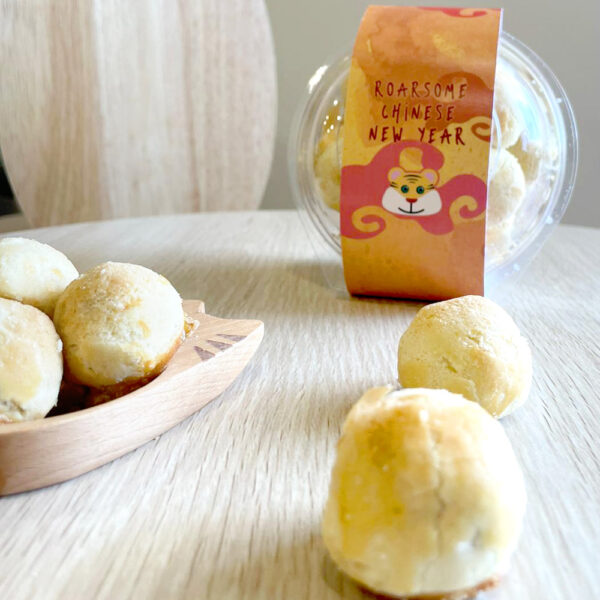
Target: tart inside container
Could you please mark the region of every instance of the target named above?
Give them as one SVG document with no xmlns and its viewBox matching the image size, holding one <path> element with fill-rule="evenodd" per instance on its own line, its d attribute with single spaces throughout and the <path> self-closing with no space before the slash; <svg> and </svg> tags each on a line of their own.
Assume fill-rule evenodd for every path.
<svg viewBox="0 0 600 600">
<path fill-rule="evenodd" d="M 486 290 L 519 271 L 528 264 L 563 216 L 571 196 L 577 168 L 577 131 L 572 108 L 564 90 L 548 66 L 531 49 L 504 31 L 500 39 L 492 129 L 492 139 L 488 180 L 488 206 L 486 240 Z M 307 224 L 308 230 L 322 257 L 331 259 L 334 270 L 325 272 L 332 286 L 343 288 L 339 223 L 339 191 L 343 144 L 345 87 L 351 60 L 351 49 L 319 67 L 310 79 L 293 123 L 289 144 L 289 170 L 296 203 Z"/>
</svg>

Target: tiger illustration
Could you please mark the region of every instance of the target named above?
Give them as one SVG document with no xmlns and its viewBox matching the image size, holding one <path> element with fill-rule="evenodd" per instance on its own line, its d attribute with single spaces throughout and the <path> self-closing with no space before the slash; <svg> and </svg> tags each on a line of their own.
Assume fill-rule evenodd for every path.
<svg viewBox="0 0 600 600">
<path fill-rule="evenodd" d="M 444 161 L 444 154 L 432 145 L 413 140 L 408 140 L 383 146 L 367 165 L 345 165 L 342 170 L 341 191 L 343 197 L 340 226 L 342 237 L 361 239 L 377 236 L 386 229 L 390 216 L 394 219 L 413 221 L 430 234 L 443 235 L 453 232 L 455 226 L 454 219 L 469 220 L 477 217 L 485 211 L 487 191 L 486 182 L 470 173 L 458 174 L 442 183 L 440 174 Z M 421 151 L 420 170 L 412 170 L 404 168 L 400 159 L 403 151 L 414 148 Z M 451 210 L 455 202 L 460 204 L 453 209 L 454 218 Z"/>
<path fill-rule="evenodd" d="M 408 171 L 400 167 L 394 167 L 388 173 L 389 186 L 384 193 L 381 202 L 384 209 L 393 214 L 419 217 L 423 217 L 439 213 L 442 208 L 442 199 L 436 188 L 439 176 L 437 171 L 433 169 L 423 169 L 419 171 Z"/>
</svg>

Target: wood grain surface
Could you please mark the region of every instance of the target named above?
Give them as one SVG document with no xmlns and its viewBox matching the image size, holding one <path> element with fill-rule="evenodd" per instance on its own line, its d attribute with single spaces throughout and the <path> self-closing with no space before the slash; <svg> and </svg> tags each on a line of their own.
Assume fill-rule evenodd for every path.
<svg viewBox="0 0 600 600">
<path fill-rule="evenodd" d="M 327 558 L 318 530 L 341 424 L 350 407 L 366 387 L 396 380 L 396 342 L 421 304 L 397 301 L 352 299 L 329 289 L 297 215 L 287 212 L 256 212 L 152 218 L 77 225 L 25 232 L 66 252 L 81 271 L 107 259 L 141 263 L 166 275 L 185 297 L 204 298 L 207 312 L 222 317 L 259 319 L 265 322 L 265 339 L 246 371 L 218 399 L 153 442 L 84 476 L 49 488 L 0 499 L 0 599 L 110 599 L 295 600 L 372 599 L 339 573 Z M 535 383 L 528 403 L 502 421 L 524 470 L 529 498 L 524 532 L 510 571 L 497 590 L 480 595 L 482 600 L 596 600 L 600 589 L 600 447 L 600 400 L 597 389 L 600 366 L 599 270 L 600 230 L 561 226 L 520 279 L 494 296 L 514 317 L 533 346 Z"/>
<path fill-rule="evenodd" d="M 252 358 L 263 336 L 264 327 L 260 321 L 251 320 L 221 319 L 204 314 L 203 301 L 185 300 L 183 304 L 185 313 L 196 320 L 196 325 L 177 350 L 162 373 L 146 385 L 111 402 L 48 418 L 0 426 L 0 496 L 39 488 L 70 479 L 107 463 L 157 437 L 207 404 L 228 387 Z"/>
<path fill-rule="evenodd" d="M 275 56 L 267 12 L 263 0 L 180 0 L 176 2 L 148 0 L 0 0 L 0 141 L 6 169 L 21 208 L 34 226 L 118 217 L 214 210 L 257 208 L 261 200 L 272 159 L 276 114 Z"/>
</svg>

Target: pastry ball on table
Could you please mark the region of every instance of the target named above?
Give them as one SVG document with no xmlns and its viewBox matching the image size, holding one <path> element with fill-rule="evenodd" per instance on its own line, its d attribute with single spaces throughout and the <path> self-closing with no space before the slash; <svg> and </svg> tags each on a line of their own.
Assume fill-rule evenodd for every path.
<svg viewBox="0 0 600 600">
<path fill-rule="evenodd" d="M 519 537 L 526 501 L 523 477 L 509 441 L 500 424 L 479 406 L 445 390 L 413 389 L 394 391 L 390 386 L 368 390 L 349 413 L 340 438 L 322 525 L 323 539 L 332 558 L 343 571 L 373 592 L 398 597 L 470 598 L 482 589 L 493 586 L 506 571 Z"/>
<path fill-rule="evenodd" d="M 78 277 L 78 272 L 66 256 L 50 246 L 31 239 L 15 237 L 9 237 L 0 240 L 0 297 L 11 299 L 34 306 L 52 317 L 56 300 L 70 282 Z"/>
<path fill-rule="evenodd" d="M 479 296 L 465 296 L 459 298 L 431 304 L 422 308 L 400 339 L 398 354 L 399 380 L 403 387 L 442 388 L 462 395 L 466 398 L 478 403 L 495 417 L 501 417 L 511 412 L 526 400 L 530 390 L 532 375 L 532 360 L 529 345 L 510 316 L 499 306 L 490 300 Z"/>
<path fill-rule="evenodd" d="M 94 268 L 71 283 L 58 300 L 54 318 L 57 330 L 63 340 L 66 374 L 70 381 L 99 389 L 114 390 L 124 393 L 141 385 L 160 373 L 180 344 L 184 334 L 184 314 L 180 296 L 168 280 L 147 268 L 132 264 L 108 262 Z"/>
<path fill-rule="evenodd" d="M 48 316 L 36 308 L 11 300 L 0 298 L 0 423 L 24 421 L 43 418 L 56 404 L 63 372 L 62 344 L 52 322 Z"/>
</svg>

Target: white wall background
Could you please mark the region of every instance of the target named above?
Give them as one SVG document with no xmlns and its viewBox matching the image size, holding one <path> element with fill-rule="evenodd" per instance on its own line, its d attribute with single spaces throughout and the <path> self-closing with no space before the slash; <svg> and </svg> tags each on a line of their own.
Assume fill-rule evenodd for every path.
<svg viewBox="0 0 600 600">
<path fill-rule="evenodd" d="M 565 88 L 574 106 L 580 134 L 580 158 L 577 184 L 564 222 L 600 227 L 600 0 L 504 0 L 504 29 L 532 48 L 553 70 Z M 291 208 L 293 204 L 287 169 L 287 137 L 292 117 L 309 78 L 319 65 L 328 57 L 351 45 L 366 5 L 377 1 L 355 0 L 265 0 L 270 14 L 278 64 L 279 108 L 275 157 L 262 208 Z M 405 4 L 449 6 L 499 6 L 482 2 L 471 4 L 454 0 L 422 0 Z"/>
</svg>

